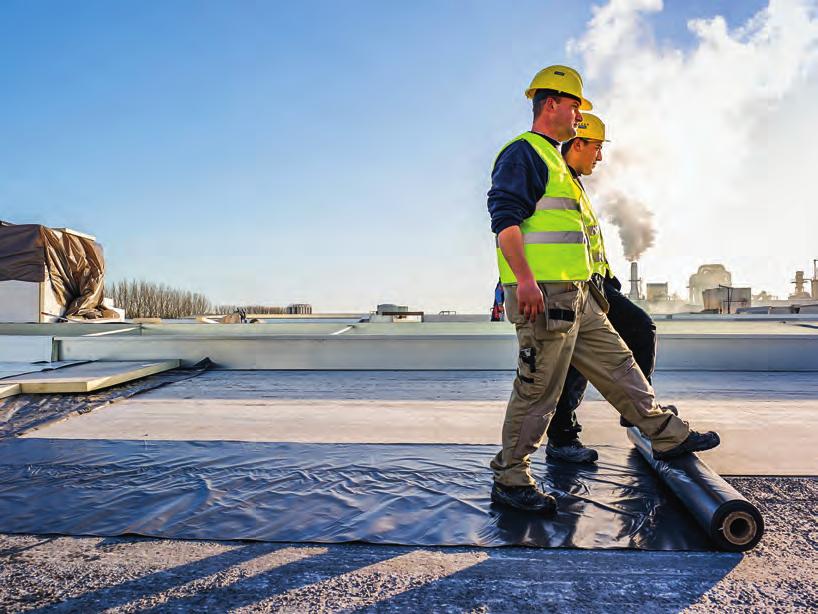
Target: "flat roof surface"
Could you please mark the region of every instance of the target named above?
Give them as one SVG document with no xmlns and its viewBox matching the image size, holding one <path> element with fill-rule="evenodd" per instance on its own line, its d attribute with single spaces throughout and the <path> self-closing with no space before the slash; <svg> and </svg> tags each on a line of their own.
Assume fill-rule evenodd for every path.
<svg viewBox="0 0 818 614">
<path fill-rule="evenodd" d="M 335 443 L 446 443 L 497 444 L 513 376 L 512 372 L 404 371 L 289 372 L 273 371 L 210 371 L 194 378 L 171 384 L 28 433 L 27 437 L 84 439 L 209 440 Z M 659 372 L 653 380 L 661 403 L 676 403 L 682 416 L 698 430 L 717 430 L 722 435 L 722 446 L 701 456 L 718 473 L 730 475 L 818 475 L 818 458 L 813 451 L 818 435 L 818 378 L 808 373 L 682 372 Z M 591 388 L 578 414 L 584 428 L 583 439 L 586 443 L 629 445 L 614 409 Z"/>
<path fill-rule="evenodd" d="M 0 534 L 0 609 L 17 610 L 45 607 L 58 611 L 222 610 L 323 612 L 349 610 L 388 612 L 693 611 L 810 610 L 818 600 L 815 571 L 818 560 L 814 537 L 818 479 L 800 477 L 736 477 L 727 480 L 763 511 L 767 530 L 760 544 L 748 553 L 547 550 L 515 547 L 488 549 L 167 540 L 132 537 L 72 537 Z M 163 436 L 324 441 L 357 441 L 382 438 L 496 442 L 512 376 L 511 372 L 316 372 L 210 371 L 196 378 L 172 384 L 32 433 L 34 437 L 56 436 L 61 429 L 74 429 L 77 437 L 111 436 L 141 439 Z M 779 471 L 800 462 L 814 474 L 818 379 L 810 373 L 661 372 L 654 379 L 662 402 L 677 402 L 683 414 L 705 427 L 708 420 L 723 433 L 723 445 L 701 457 L 723 473 L 754 469 Z M 614 411 L 591 389 L 580 413 L 586 442 L 625 441 Z"/>
</svg>

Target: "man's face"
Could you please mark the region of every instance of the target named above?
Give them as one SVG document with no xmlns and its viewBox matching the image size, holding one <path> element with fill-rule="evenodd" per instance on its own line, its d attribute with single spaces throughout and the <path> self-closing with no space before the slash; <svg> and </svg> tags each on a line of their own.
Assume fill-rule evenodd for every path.
<svg viewBox="0 0 818 614">
<path fill-rule="evenodd" d="M 579 175 L 591 175 L 594 170 L 597 163 L 602 160 L 602 142 L 594 140 L 577 139 L 572 145 L 566 157 L 568 163 Z"/>
<path fill-rule="evenodd" d="M 555 104 L 553 122 L 555 127 L 555 131 L 561 133 L 556 135 L 556 140 L 564 142 L 576 136 L 576 127 L 582 120 L 582 116 L 579 109 L 580 104 L 578 101 L 568 97 L 561 97 Z"/>
</svg>

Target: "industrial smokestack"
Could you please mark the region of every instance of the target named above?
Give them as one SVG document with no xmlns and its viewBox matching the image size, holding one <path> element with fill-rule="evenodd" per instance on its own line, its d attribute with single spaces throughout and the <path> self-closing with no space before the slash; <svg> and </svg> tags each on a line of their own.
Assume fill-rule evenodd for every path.
<svg viewBox="0 0 818 614">
<path fill-rule="evenodd" d="M 638 263 L 634 260 L 631 264 L 630 293 L 629 291 L 628 298 L 632 300 L 642 300 L 640 288 L 641 280 L 638 276 Z"/>
</svg>

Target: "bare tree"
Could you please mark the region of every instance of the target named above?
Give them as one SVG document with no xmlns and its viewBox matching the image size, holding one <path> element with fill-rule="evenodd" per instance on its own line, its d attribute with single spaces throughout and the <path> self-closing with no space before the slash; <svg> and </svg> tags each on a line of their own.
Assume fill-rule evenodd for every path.
<svg viewBox="0 0 818 614">
<path fill-rule="evenodd" d="M 159 284 L 142 280 L 121 280 L 107 285 L 105 295 L 113 299 L 116 306 L 125 309 L 127 318 L 154 317 L 172 319 L 189 317 L 210 312 L 212 308 L 211 302 L 202 294 L 173 288 L 165 284 Z"/>
</svg>

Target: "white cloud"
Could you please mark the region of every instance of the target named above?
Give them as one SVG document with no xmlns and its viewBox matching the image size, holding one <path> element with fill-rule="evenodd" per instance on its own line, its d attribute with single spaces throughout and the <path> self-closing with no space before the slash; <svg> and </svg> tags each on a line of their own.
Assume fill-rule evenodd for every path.
<svg viewBox="0 0 818 614">
<path fill-rule="evenodd" d="M 647 16 L 663 9 L 661 0 L 615 0 L 595 9 L 584 36 L 568 43 L 569 52 L 580 58 L 588 96 L 607 125 L 611 142 L 605 148 L 606 159 L 588 183 L 598 209 L 622 216 L 620 194 L 645 204 L 656 215 L 639 217 L 655 225 L 656 243 L 640 259 L 649 281 L 667 281 L 683 295 L 688 276 L 703 262 L 723 262 L 733 273 L 734 284 L 751 284 L 756 292 L 764 288 L 786 296 L 794 269 L 807 267 L 818 254 L 818 201 L 815 190 L 818 156 L 814 137 L 818 121 L 818 18 L 815 1 L 771 0 L 769 5 L 746 22 L 732 29 L 721 15 L 687 22 L 695 43 L 684 49 L 656 39 Z M 606 239 L 616 270 L 626 277 L 626 265 L 613 227 L 606 227 Z"/>
</svg>

